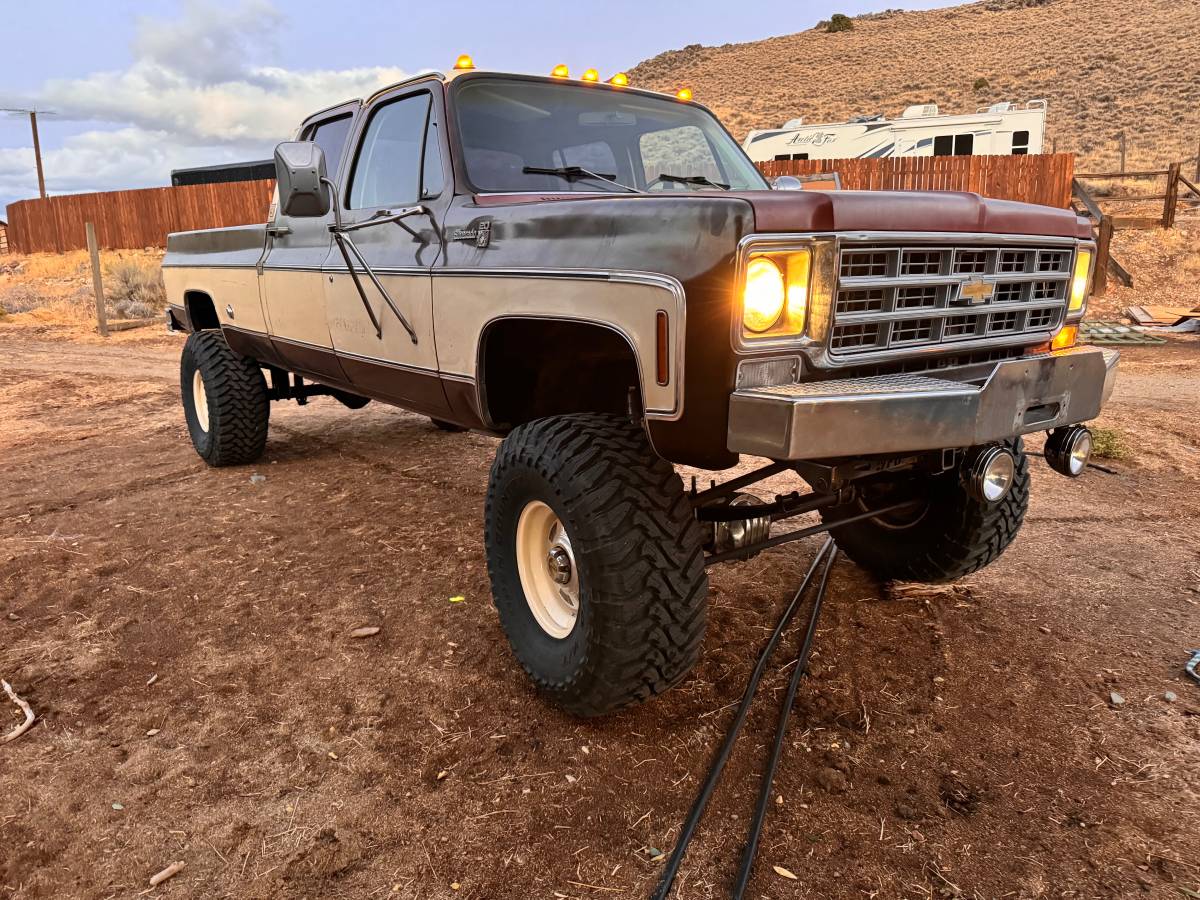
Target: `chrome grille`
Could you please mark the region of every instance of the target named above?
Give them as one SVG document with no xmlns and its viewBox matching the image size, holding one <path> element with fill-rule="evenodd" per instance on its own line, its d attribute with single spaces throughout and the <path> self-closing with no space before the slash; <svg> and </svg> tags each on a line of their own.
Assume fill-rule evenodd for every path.
<svg viewBox="0 0 1200 900">
<path fill-rule="evenodd" d="M 916 349 L 975 341 L 1026 344 L 1048 335 L 1062 323 L 1068 298 L 1074 253 L 1074 247 L 1025 245 L 1012 246 L 978 243 L 969 235 L 959 243 L 906 245 L 902 242 L 844 243 L 839 255 L 837 293 L 829 348 L 833 355 L 907 354 Z"/>
</svg>

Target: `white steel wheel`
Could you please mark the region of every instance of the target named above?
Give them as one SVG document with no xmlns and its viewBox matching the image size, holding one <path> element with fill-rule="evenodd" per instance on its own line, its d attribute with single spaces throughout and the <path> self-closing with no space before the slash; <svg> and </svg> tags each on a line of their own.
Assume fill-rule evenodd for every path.
<svg viewBox="0 0 1200 900">
<path fill-rule="evenodd" d="M 564 639 L 573 631 L 579 616 L 579 576 L 573 549 L 566 529 L 552 509 L 544 502 L 533 500 L 526 504 L 519 517 L 516 535 L 516 556 L 518 572 L 525 599 L 536 622 L 545 633 L 556 639 Z"/>
<path fill-rule="evenodd" d="M 197 423 L 203 432 L 207 433 L 210 426 L 208 400 L 201 372 L 197 367 L 193 375 L 192 382 L 192 389 L 193 405 L 197 419 Z"/>
</svg>

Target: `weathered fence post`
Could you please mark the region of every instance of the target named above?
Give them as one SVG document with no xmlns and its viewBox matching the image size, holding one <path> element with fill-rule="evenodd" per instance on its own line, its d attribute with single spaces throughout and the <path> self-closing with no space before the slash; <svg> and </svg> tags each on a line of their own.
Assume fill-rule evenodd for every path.
<svg viewBox="0 0 1200 900">
<path fill-rule="evenodd" d="M 1103 296 L 1107 291 L 1108 268 L 1113 230 L 1112 218 L 1104 214 L 1099 222 L 1097 246 L 1097 256 L 1095 264 L 1092 292 L 1094 296 Z"/>
<path fill-rule="evenodd" d="M 1177 162 L 1169 165 L 1162 223 L 1163 228 L 1169 228 L 1173 226 L 1175 221 L 1179 190 L 1179 185 L 1182 164 Z"/>
<path fill-rule="evenodd" d="M 1121 131 L 1119 137 L 1120 171 L 1122 174 L 1126 172 L 1126 160 L 1127 156 L 1126 135 L 1125 131 Z"/>
<path fill-rule="evenodd" d="M 85 226 L 87 242 L 91 262 L 98 328 L 100 335 L 107 338 L 109 334 L 106 318 L 104 293 L 98 245 L 95 230 L 93 223 L 89 222 Z"/>
</svg>

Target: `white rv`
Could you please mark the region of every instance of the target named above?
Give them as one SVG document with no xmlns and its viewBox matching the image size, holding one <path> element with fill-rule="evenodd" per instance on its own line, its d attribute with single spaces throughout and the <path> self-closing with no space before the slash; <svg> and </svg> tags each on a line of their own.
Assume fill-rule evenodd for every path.
<svg viewBox="0 0 1200 900">
<path fill-rule="evenodd" d="M 935 104 L 909 106 L 898 119 L 888 120 L 881 115 L 857 117 L 846 123 L 805 125 L 802 119 L 793 119 L 779 129 L 750 131 L 743 147 L 754 162 L 795 159 L 879 158 L 897 156 L 935 156 L 1037 154 L 1042 152 L 1045 127 L 1046 100 L 1033 100 L 1022 105 L 1006 102 L 979 109 L 975 114 L 943 115 Z"/>
</svg>

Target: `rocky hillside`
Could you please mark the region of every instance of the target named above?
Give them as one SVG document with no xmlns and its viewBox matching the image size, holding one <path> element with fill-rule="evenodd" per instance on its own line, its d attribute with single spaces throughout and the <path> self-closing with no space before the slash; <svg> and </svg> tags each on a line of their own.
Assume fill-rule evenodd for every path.
<svg viewBox="0 0 1200 900">
<path fill-rule="evenodd" d="M 775 127 L 798 115 L 810 122 L 841 121 L 853 115 L 880 112 L 895 117 L 909 104 L 934 102 L 948 112 L 968 112 L 997 101 L 1043 98 L 1049 102 L 1047 148 L 1079 153 L 1085 167 L 1108 166 L 1116 163 L 1118 134 L 1126 131 L 1130 166 L 1161 166 L 1170 161 L 1195 157 L 1200 139 L 1200 3 L 1195 0 L 989 0 L 933 11 L 891 11 L 852 19 L 853 30 L 829 33 L 824 26 L 755 42 L 708 47 L 695 45 L 661 54 L 631 69 L 632 83 L 663 90 L 692 86 L 697 100 L 711 106 L 740 140 L 750 128 Z M 804 16 L 802 3 L 796 5 L 798 19 Z"/>
</svg>

